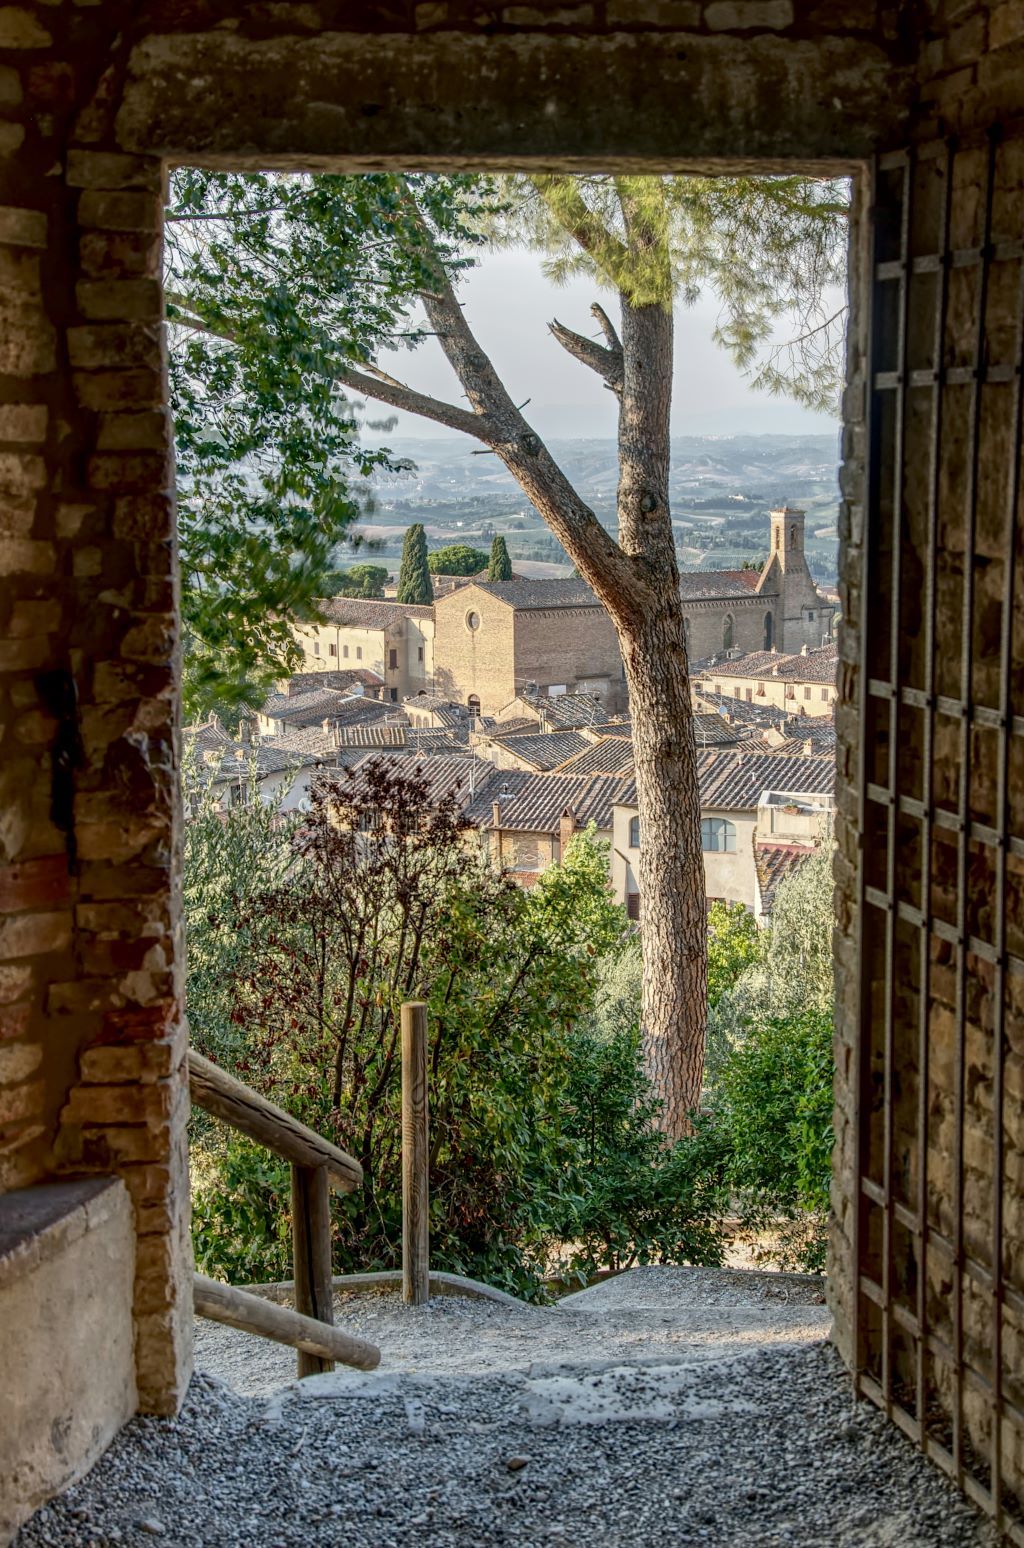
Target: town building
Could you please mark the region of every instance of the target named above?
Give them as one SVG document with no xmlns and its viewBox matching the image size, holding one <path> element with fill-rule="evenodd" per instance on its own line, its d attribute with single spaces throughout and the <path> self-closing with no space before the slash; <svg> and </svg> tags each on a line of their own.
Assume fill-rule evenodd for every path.
<svg viewBox="0 0 1024 1548">
<path fill-rule="evenodd" d="M 763 706 L 771 706 L 788 715 L 831 718 L 837 695 L 838 646 L 830 642 L 817 648 L 802 646 L 799 652 L 787 655 L 773 650 L 751 652 L 695 669 L 693 681 L 695 697 L 708 690 L 721 698 L 731 698 Z"/>
<path fill-rule="evenodd" d="M 626 708 L 626 694 L 624 674 L 614 624 L 594 594 L 583 580 L 474 581 L 434 601 L 434 665 L 437 691 L 485 714 L 495 714 L 521 694 L 552 698 L 576 691 L 599 699 L 605 714 Z"/>
<path fill-rule="evenodd" d="M 434 615 L 432 607 L 383 601 L 338 597 L 320 601 L 321 622 L 307 622 L 296 628 L 296 638 L 303 651 L 305 670 L 313 672 L 334 669 L 364 669 L 372 672 L 383 681 L 385 698 L 395 704 L 407 696 L 431 689 L 433 680 Z"/>
<path fill-rule="evenodd" d="M 835 763 L 833 757 L 809 755 L 783 756 L 739 750 L 709 750 L 698 753 L 697 766 L 700 794 L 701 834 L 708 902 L 741 903 L 758 917 L 763 916 L 767 871 L 763 882 L 758 869 L 758 844 L 767 845 L 769 849 L 809 853 L 821 838 L 833 806 Z M 615 796 L 611 860 L 612 890 L 631 918 L 640 918 L 639 854 L 643 840 L 635 781 L 625 781 Z"/>
</svg>

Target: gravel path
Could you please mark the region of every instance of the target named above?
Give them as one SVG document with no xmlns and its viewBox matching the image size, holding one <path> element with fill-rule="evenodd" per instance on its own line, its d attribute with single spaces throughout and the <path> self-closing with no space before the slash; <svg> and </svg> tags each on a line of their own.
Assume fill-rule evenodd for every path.
<svg viewBox="0 0 1024 1548">
<path fill-rule="evenodd" d="M 335 1304 L 335 1323 L 346 1331 L 376 1343 L 382 1355 L 379 1371 L 471 1375 L 525 1370 L 537 1364 L 715 1359 L 730 1351 L 782 1341 L 806 1341 L 826 1336 L 830 1321 L 819 1280 L 803 1276 L 685 1268 L 645 1268 L 611 1279 L 551 1306 L 509 1305 L 458 1297 L 435 1297 L 423 1308 L 406 1308 L 395 1291 L 338 1295 Z M 196 1367 L 221 1379 L 237 1391 L 253 1395 L 269 1393 L 294 1379 L 294 1351 L 205 1320 L 196 1327 Z M 339 1381 L 352 1381 L 349 1372 L 339 1372 Z"/>
<path fill-rule="evenodd" d="M 714 1545 L 714 1548 L 986 1548 L 995 1541 L 976 1513 L 868 1405 L 852 1405 L 848 1380 L 826 1343 L 817 1286 L 770 1276 L 652 1269 L 608 1283 L 554 1309 L 439 1299 L 413 1313 L 389 1293 L 343 1304 L 345 1327 L 389 1336 L 377 1373 L 342 1371 L 252 1395 L 234 1391 L 208 1372 L 212 1365 L 266 1391 L 273 1387 L 269 1368 L 252 1364 L 231 1341 L 202 1334 L 202 1365 L 177 1421 L 138 1419 L 128 1426 L 88 1478 L 43 1510 L 19 1534 L 17 1548 L 139 1548 L 158 1539 L 182 1548 L 533 1548 L 533 1545 Z"/>
</svg>

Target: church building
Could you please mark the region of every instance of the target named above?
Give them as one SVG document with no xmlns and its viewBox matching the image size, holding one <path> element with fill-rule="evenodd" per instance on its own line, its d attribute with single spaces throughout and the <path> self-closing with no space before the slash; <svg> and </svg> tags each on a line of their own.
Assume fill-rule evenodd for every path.
<svg viewBox="0 0 1024 1548">
<path fill-rule="evenodd" d="M 434 673 L 436 690 L 485 714 L 497 713 L 518 694 L 531 691 L 553 696 L 572 691 L 596 693 L 611 712 L 626 708 L 625 680 L 616 634 L 610 618 L 584 581 L 518 580 L 500 583 L 474 582 L 435 599 Z M 690 662 L 717 656 L 775 650 L 792 655 L 831 642 L 836 605 L 819 592 L 805 562 L 805 512 L 786 506 L 770 513 L 770 554 L 761 570 L 683 572 L 680 579 Z"/>
</svg>

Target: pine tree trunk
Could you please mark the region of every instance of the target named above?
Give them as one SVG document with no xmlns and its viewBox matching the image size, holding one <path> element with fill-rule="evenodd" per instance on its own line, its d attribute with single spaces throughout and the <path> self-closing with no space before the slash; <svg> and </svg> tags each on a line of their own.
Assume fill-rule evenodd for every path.
<svg viewBox="0 0 1024 1548">
<path fill-rule="evenodd" d="M 662 1128 L 673 1139 L 686 1133 L 700 1097 L 706 1032 L 706 892 L 700 833 L 700 811 L 683 613 L 669 501 L 670 409 L 673 358 L 673 322 L 671 309 L 659 304 L 635 306 L 622 302 L 623 383 L 619 435 L 618 539 L 624 551 L 637 559 L 644 570 L 650 602 L 618 629 L 630 698 L 640 829 L 640 917 L 643 958 L 642 1032 L 645 1068 L 663 1105 Z"/>
<path fill-rule="evenodd" d="M 705 882 L 700 837 L 700 815 L 682 613 L 677 583 L 637 630 L 621 638 L 631 709 L 640 831 L 639 883 L 643 970 L 642 1034 L 645 1068 L 663 1104 L 661 1126 L 672 1139 L 689 1132 L 689 1114 L 699 1106 L 706 1030 L 706 919 Z"/>
</svg>

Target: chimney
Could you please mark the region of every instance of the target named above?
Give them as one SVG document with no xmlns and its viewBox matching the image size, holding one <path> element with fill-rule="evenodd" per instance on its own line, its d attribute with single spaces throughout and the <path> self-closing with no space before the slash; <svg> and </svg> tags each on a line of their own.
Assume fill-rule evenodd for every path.
<svg viewBox="0 0 1024 1548">
<path fill-rule="evenodd" d="M 803 742 L 803 750 L 804 756 L 812 756 L 813 752 L 813 744 L 812 740 L 808 739 Z"/>
<path fill-rule="evenodd" d="M 807 656 L 809 650 L 808 646 L 805 642 L 801 648 L 800 654 L 803 656 Z"/>
<path fill-rule="evenodd" d="M 501 826 L 501 812 L 500 805 L 498 800 L 492 800 L 492 828 L 498 830 Z"/>
<path fill-rule="evenodd" d="M 566 808 L 559 820 L 559 837 L 560 855 L 564 858 L 567 847 L 576 831 L 577 826 L 574 812 L 570 808 Z"/>
</svg>

